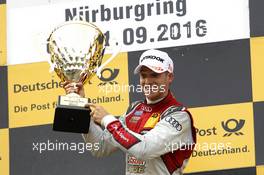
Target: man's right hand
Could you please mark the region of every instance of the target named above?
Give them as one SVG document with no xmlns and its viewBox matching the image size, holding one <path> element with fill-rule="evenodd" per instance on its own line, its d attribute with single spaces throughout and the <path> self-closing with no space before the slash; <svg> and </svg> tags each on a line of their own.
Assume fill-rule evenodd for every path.
<svg viewBox="0 0 264 175">
<path fill-rule="evenodd" d="M 82 82 L 75 83 L 66 81 L 66 82 L 63 83 L 63 87 L 65 90 L 66 94 L 72 93 L 76 93 L 80 95 L 81 97 L 85 97 L 84 87 L 83 86 Z"/>
</svg>

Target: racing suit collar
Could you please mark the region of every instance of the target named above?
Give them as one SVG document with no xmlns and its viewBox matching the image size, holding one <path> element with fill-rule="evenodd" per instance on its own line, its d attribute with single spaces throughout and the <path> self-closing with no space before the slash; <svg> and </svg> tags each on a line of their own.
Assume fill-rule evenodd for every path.
<svg viewBox="0 0 264 175">
<path fill-rule="evenodd" d="M 149 104 L 155 104 L 163 100 L 165 97 L 163 97 L 157 100 L 153 100 L 155 101 L 149 100 L 147 97 L 146 99 L 146 103 Z"/>
</svg>

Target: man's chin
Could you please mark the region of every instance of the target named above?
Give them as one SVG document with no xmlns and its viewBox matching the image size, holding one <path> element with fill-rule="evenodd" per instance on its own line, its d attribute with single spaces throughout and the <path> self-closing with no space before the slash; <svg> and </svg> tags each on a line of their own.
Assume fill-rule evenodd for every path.
<svg viewBox="0 0 264 175">
<path fill-rule="evenodd" d="M 159 100 L 158 95 L 159 94 L 152 94 L 144 93 L 145 97 L 150 100 L 153 101 L 157 100 L 158 98 Z"/>
</svg>

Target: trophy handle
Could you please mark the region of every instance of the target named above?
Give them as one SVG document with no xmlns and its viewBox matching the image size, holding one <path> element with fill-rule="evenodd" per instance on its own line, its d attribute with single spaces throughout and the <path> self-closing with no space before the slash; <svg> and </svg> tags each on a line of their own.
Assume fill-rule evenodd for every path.
<svg viewBox="0 0 264 175">
<path fill-rule="evenodd" d="M 97 68 L 95 70 L 97 77 L 101 78 L 99 77 L 101 77 L 101 72 L 103 68 L 115 58 L 120 51 L 121 49 L 121 45 L 118 46 L 117 42 L 113 42 L 116 44 L 116 47 L 114 47 L 113 52 L 110 58 L 109 58 L 102 64 Z M 114 41 L 116 41 L 115 39 Z"/>
</svg>

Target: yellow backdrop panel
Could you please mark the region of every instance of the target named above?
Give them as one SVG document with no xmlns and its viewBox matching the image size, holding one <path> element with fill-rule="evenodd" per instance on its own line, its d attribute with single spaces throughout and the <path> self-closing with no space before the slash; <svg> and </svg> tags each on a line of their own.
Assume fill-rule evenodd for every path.
<svg viewBox="0 0 264 175">
<path fill-rule="evenodd" d="M 264 61 L 263 57 L 264 53 L 264 37 L 255 37 L 257 38 L 252 38 L 250 39 L 251 51 L 251 64 L 252 82 L 253 100 L 256 101 L 264 101 L 264 85 L 263 81 L 264 71 Z"/>
<path fill-rule="evenodd" d="M 264 175 L 264 165 L 262 166 L 257 166 L 257 175 Z"/>
<path fill-rule="evenodd" d="M 1 175 L 9 175 L 9 133 L 8 129 L 0 129 L 0 143 L 1 141 L 0 148 L 0 169 Z"/>
<path fill-rule="evenodd" d="M 59 95 L 65 95 L 64 90 L 59 85 L 60 80 L 55 73 L 49 73 L 49 66 L 47 62 L 41 62 L 41 63 L 14 65 L 9 66 L 8 71 L 8 85 L 9 99 L 9 128 L 46 124 L 53 123 L 54 109 Z M 105 95 L 103 92 L 105 85 L 109 89 L 111 89 L 114 81 L 117 85 L 122 83 L 127 84 L 128 82 L 127 53 L 120 53 L 117 57 L 111 64 L 107 65 L 103 72 L 101 79 L 99 79 L 95 76 L 91 81 L 85 85 L 86 97 L 92 98 L 91 102 L 96 103 L 101 103 L 112 113 L 116 115 L 120 115 L 125 111 L 129 101 L 128 92 L 126 91 L 117 93 L 108 91 Z"/>
<path fill-rule="evenodd" d="M 191 111 L 194 117 L 195 125 L 197 129 L 198 143 L 195 148 L 195 150 L 189 163 L 189 166 L 187 166 L 186 172 L 201 171 L 205 171 L 236 168 L 242 167 L 255 166 L 255 154 L 254 137 L 253 114 L 253 109 L 252 103 L 242 103 L 240 104 L 234 104 L 226 105 L 212 106 L 197 108 L 192 108 Z"/>
</svg>

